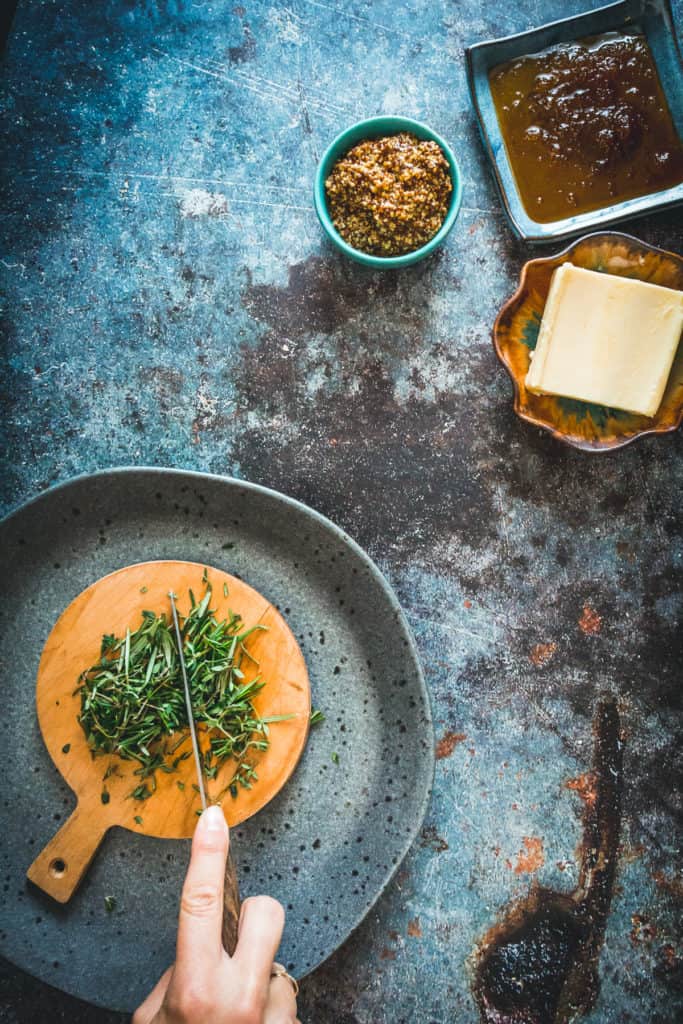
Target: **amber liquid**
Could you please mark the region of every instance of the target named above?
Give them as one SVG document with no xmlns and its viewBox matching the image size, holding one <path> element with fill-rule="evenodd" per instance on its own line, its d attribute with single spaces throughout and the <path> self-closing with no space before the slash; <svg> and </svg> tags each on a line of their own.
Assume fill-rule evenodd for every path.
<svg viewBox="0 0 683 1024">
<path fill-rule="evenodd" d="M 683 147 L 676 131 L 647 41 L 641 33 L 611 33 L 562 45 L 500 65 L 490 71 L 489 81 L 506 150 L 525 210 L 535 221 L 547 223 L 672 187 L 683 181 Z"/>
</svg>

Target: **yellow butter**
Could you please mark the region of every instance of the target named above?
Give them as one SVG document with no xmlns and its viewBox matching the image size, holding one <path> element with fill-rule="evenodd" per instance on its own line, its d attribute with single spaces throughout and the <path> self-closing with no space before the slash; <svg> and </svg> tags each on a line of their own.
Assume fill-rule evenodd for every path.
<svg viewBox="0 0 683 1024">
<path fill-rule="evenodd" d="M 526 380 L 526 386 L 531 392 L 554 394 L 650 416 L 655 414 L 661 402 L 683 327 L 683 292 L 627 278 L 587 270 L 565 263 L 554 272 L 536 346 Z"/>
</svg>

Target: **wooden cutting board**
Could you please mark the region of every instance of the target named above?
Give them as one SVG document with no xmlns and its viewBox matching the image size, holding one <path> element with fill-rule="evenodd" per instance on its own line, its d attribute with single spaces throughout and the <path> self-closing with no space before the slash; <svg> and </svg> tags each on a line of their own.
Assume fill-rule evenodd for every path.
<svg viewBox="0 0 683 1024">
<path fill-rule="evenodd" d="M 137 629 L 144 609 L 170 614 L 169 589 L 176 593 L 181 617 L 190 609 L 189 588 L 198 598 L 205 591 L 203 564 L 179 561 L 157 561 L 134 564 L 104 577 L 83 591 L 60 616 L 45 644 L 39 666 L 36 691 L 37 712 L 43 739 L 58 770 L 76 795 L 78 803 L 74 811 L 26 872 L 30 880 L 59 902 L 68 902 L 91 862 L 108 828 L 117 825 L 148 836 L 178 839 L 192 836 L 200 807 L 193 757 L 180 761 L 174 774 L 156 773 L 157 791 L 143 803 L 129 796 L 141 779 L 133 773 L 138 764 L 109 754 L 93 757 L 78 719 L 81 698 L 75 693 L 80 673 L 98 661 L 103 633 L 125 634 L 126 628 Z M 262 717 L 285 714 L 293 718 L 270 726 L 270 747 L 253 758 L 259 778 L 250 791 L 239 787 L 235 798 L 228 793 L 221 802 L 229 825 L 233 827 L 257 812 L 276 795 L 292 774 L 305 745 L 310 719 L 310 686 L 304 658 L 294 636 L 279 612 L 265 597 L 240 580 L 214 568 L 206 570 L 213 589 L 211 606 L 219 620 L 226 618 L 230 609 L 239 614 L 248 627 L 259 623 L 268 629 L 254 632 L 245 643 L 255 662 L 244 659 L 242 666 L 247 681 L 259 673 L 267 684 L 254 697 L 255 708 Z M 225 787 L 234 773 L 234 761 L 225 763 L 214 780 L 207 780 L 207 799 L 214 799 Z M 175 755 L 191 749 L 189 733 Z M 208 745 L 207 732 L 200 730 L 200 746 Z"/>
</svg>

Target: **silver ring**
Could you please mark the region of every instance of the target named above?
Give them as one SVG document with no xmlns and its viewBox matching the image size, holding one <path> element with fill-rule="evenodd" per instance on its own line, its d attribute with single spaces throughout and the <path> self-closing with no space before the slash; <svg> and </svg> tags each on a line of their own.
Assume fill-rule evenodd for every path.
<svg viewBox="0 0 683 1024">
<path fill-rule="evenodd" d="M 271 978 L 280 977 L 287 979 L 292 986 L 295 998 L 298 996 L 299 990 L 299 985 L 295 978 L 288 973 L 284 966 L 278 963 L 274 962 L 271 971 Z"/>
</svg>

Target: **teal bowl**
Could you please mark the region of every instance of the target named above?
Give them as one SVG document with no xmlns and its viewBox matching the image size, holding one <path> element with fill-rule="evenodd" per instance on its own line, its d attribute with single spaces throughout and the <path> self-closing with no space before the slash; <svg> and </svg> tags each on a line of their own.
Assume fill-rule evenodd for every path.
<svg viewBox="0 0 683 1024">
<path fill-rule="evenodd" d="M 456 158 L 447 143 L 426 125 L 408 118 L 397 116 L 379 116 L 359 122 L 342 132 L 330 145 L 320 160 L 316 174 L 314 190 L 314 199 L 316 211 L 321 224 L 328 237 L 341 252 L 360 263 L 374 268 L 389 269 L 404 267 L 420 261 L 441 245 L 452 228 L 458 215 L 462 197 L 462 181 Z M 448 212 L 438 232 L 423 246 L 411 252 L 392 257 L 382 257 L 362 252 L 346 243 L 334 226 L 329 214 L 325 192 L 325 181 L 336 161 L 360 141 L 396 134 L 403 131 L 410 132 L 420 139 L 434 141 L 439 145 L 449 164 L 453 188 Z"/>
</svg>

